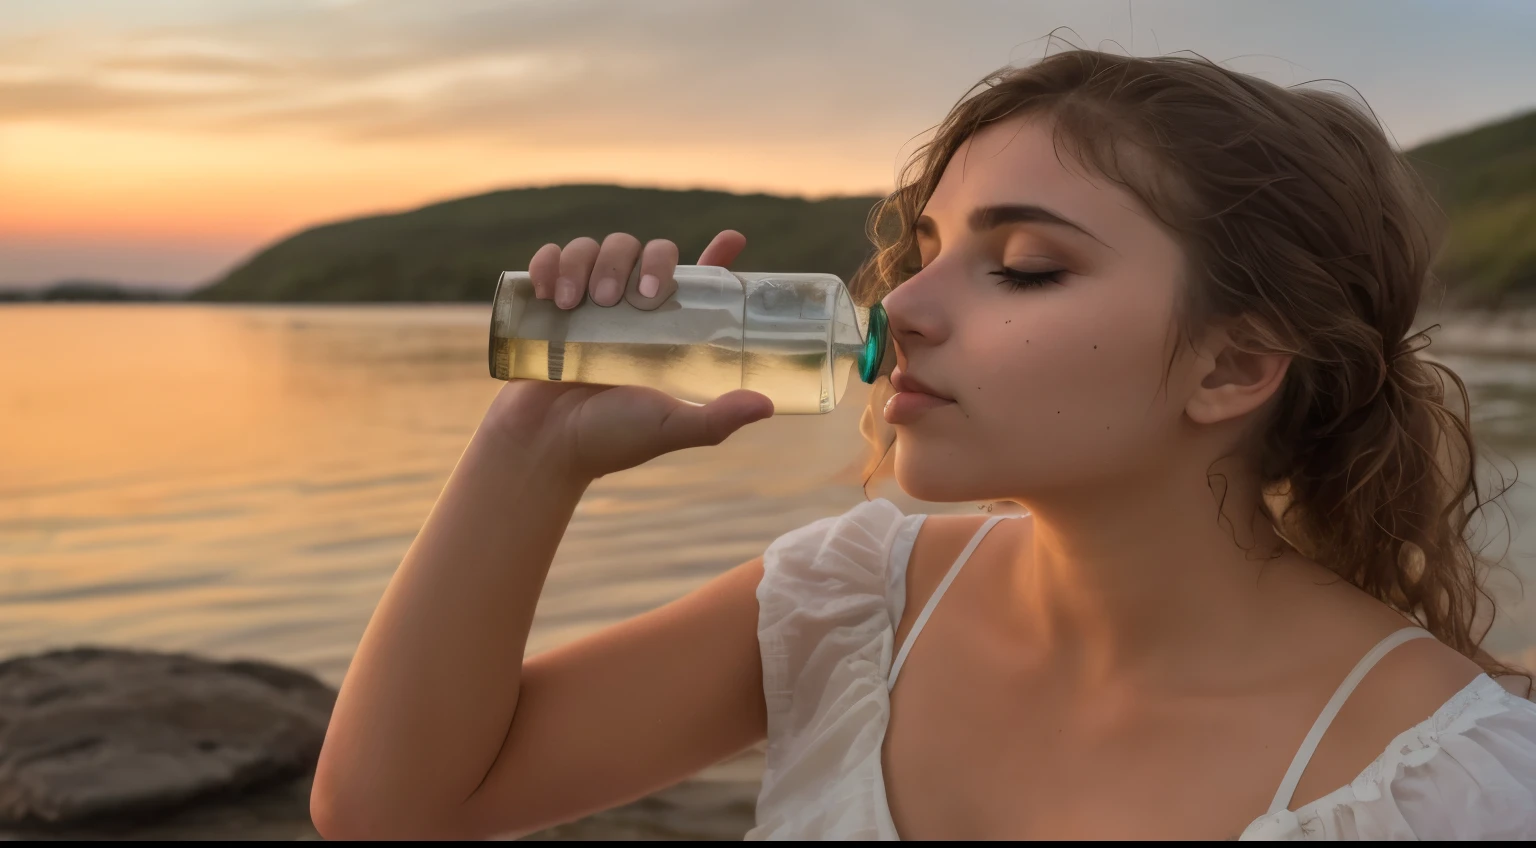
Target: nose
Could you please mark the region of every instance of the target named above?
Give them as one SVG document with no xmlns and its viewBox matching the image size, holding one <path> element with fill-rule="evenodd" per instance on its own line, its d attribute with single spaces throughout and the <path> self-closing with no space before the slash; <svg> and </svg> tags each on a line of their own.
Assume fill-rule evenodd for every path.
<svg viewBox="0 0 1536 848">
<path fill-rule="evenodd" d="M 880 301 L 888 317 L 890 333 L 903 363 L 908 352 L 920 347 L 940 344 L 947 338 L 949 330 L 948 322 L 932 277 L 921 272 L 898 285 Z M 931 265 L 925 272 L 933 270 Z"/>
</svg>

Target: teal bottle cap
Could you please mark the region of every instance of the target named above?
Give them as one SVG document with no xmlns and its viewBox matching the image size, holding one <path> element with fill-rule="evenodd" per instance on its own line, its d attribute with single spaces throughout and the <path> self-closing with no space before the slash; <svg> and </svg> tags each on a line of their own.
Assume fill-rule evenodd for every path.
<svg viewBox="0 0 1536 848">
<path fill-rule="evenodd" d="M 883 355 L 887 346 L 888 334 L 888 319 L 881 303 L 876 303 L 868 311 L 868 330 L 865 340 L 864 347 L 859 359 L 860 379 L 867 384 L 872 384 L 880 373 Z"/>
</svg>

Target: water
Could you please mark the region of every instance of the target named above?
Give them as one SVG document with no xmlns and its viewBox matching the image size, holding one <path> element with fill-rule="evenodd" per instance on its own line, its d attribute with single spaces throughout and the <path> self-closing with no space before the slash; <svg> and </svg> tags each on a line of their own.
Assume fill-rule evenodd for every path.
<svg viewBox="0 0 1536 848">
<path fill-rule="evenodd" d="M 373 608 L 500 383 L 486 375 L 488 307 L 225 307 L 156 304 L 103 306 L 31 305 L 0 308 L 0 610 L 0 656 L 72 644 L 95 643 L 267 659 L 306 668 L 337 684 Z M 553 566 L 529 646 L 541 651 L 680 596 L 726 568 L 752 557 L 780 533 L 862 501 L 855 474 L 865 453 L 857 425 L 868 387 L 853 379 L 842 403 L 826 415 L 776 417 L 746 428 L 719 447 L 682 451 L 596 482 L 582 500 Z M 1529 477 L 1536 468 L 1536 371 L 1531 360 L 1502 356 L 1448 358 L 1472 384 L 1479 432 Z M 1536 602 L 1512 604 L 1488 644 L 1496 654 L 1536 661 Z M 975 512 L 975 505 L 921 505 L 887 485 L 871 492 L 913 511 Z M 1516 537 L 1511 560 L 1530 583 L 1536 574 L 1536 547 L 1527 533 Z M 1536 514 L 1536 499 L 1524 484 L 1508 500 L 1517 523 Z"/>
<path fill-rule="evenodd" d="M 678 266 L 675 292 L 655 310 L 640 310 L 624 300 L 605 308 L 588 299 L 573 309 L 560 309 L 552 300 L 536 298 L 527 272 L 507 272 L 496 289 L 490 345 L 490 374 L 500 379 L 520 378 L 653 387 L 688 402 L 703 403 L 742 387 L 763 393 L 773 401 L 776 415 L 829 413 L 841 399 L 865 346 L 861 316 L 838 277 L 825 274 L 734 274 L 716 266 Z"/>
<path fill-rule="evenodd" d="M 704 403 L 741 387 L 742 360 L 739 344 L 733 349 L 718 345 L 692 345 L 634 342 L 554 342 L 541 339 L 495 338 L 492 343 L 493 373 L 500 379 L 517 378 L 620 385 L 647 385 L 689 402 Z"/>
<path fill-rule="evenodd" d="M 0 604 L 0 655 L 80 643 L 101 643 L 269 659 L 300 666 L 338 683 L 369 615 L 495 393 L 504 385 L 486 374 L 488 307 L 209 307 L 188 305 L 26 306 L 0 309 Z M 681 595 L 729 566 L 758 555 L 777 534 L 862 501 L 856 479 L 827 480 L 864 456 L 857 426 L 865 387 L 856 381 L 848 400 L 826 416 L 786 416 L 754 424 L 718 447 L 679 452 L 596 482 L 580 504 L 551 572 L 531 638 L 534 651 L 558 644 Z M 791 442 L 799 462 L 782 462 Z"/>
</svg>

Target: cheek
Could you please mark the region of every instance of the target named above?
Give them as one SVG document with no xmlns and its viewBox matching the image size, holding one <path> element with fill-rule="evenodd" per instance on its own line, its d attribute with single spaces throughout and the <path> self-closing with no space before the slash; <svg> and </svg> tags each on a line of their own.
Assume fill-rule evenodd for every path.
<svg viewBox="0 0 1536 848">
<path fill-rule="evenodd" d="M 977 350 L 967 352 L 983 364 L 970 386 L 968 409 L 979 436 L 978 445 L 1018 477 L 1035 478 L 1044 483 L 1112 474 L 1138 463 L 1167 439 L 1183 408 L 1162 386 L 1173 337 L 1171 301 L 1144 290 L 1133 296 L 1111 297 L 1112 285 L 1101 284 L 1011 309 L 974 333 Z"/>
</svg>

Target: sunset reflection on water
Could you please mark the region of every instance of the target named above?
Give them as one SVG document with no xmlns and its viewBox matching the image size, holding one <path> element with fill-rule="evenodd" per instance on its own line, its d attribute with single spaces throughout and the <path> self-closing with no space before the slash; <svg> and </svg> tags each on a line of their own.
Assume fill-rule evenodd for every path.
<svg viewBox="0 0 1536 848">
<path fill-rule="evenodd" d="M 0 309 L 0 578 L 0 648 L 6 655 L 84 643 L 202 652 L 225 657 L 253 657 L 297 665 L 338 683 L 374 606 L 500 384 L 486 373 L 486 306 L 228 307 L 163 305 L 21 306 Z M 777 417 L 742 430 L 720 447 L 683 451 L 596 482 L 582 501 L 556 559 L 540 606 L 530 647 L 536 652 L 675 598 L 732 565 L 757 555 L 777 534 L 857 504 L 864 495 L 841 471 L 860 462 L 865 447 L 857 429 L 866 389 L 857 380 L 832 414 Z M 1536 470 L 1536 376 L 1523 360 L 1448 357 L 1472 384 L 1480 432 L 1520 468 Z M 1506 606 L 1488 647 L 1502 656 L 1536 661 L 1536 604 L 1528 594 Z M 975 504 L 921 505 L 887 484 L 871 491 L 911 511 L 975 512 Z M 1531 585 L 1536 553 L 1527 534 L 1517 538 L 1510 561 Z M 1523 483 L 1508 501 L 1517 525 L 1536 508 Z"/>
<path fill-rule="evenodd" d="M 86 642 L 257 657 L 291 663 L 338 681 L 373 608 L 500 384 L 486 374 L 487 309 L 479 306 L 341 307 L 123 306 L 25 306 L 0 310 L 0 396 L 5 435 L 0 443 L 0 646 L 7 654 Z M 863 396 L 853 391 L 832 415 L 776 418 L 744 430 L 718 448 L 680 452 L 597 482 L 582 502 L 557 559 L 534 628 L 536 651 L 676 597 L 733 564 L 757 555 L 777 534 L 863 500 L 857 485 L 827 483 L 832 472 L 858 461 L 864 446 L 856 430 Z"/>
</svg>

